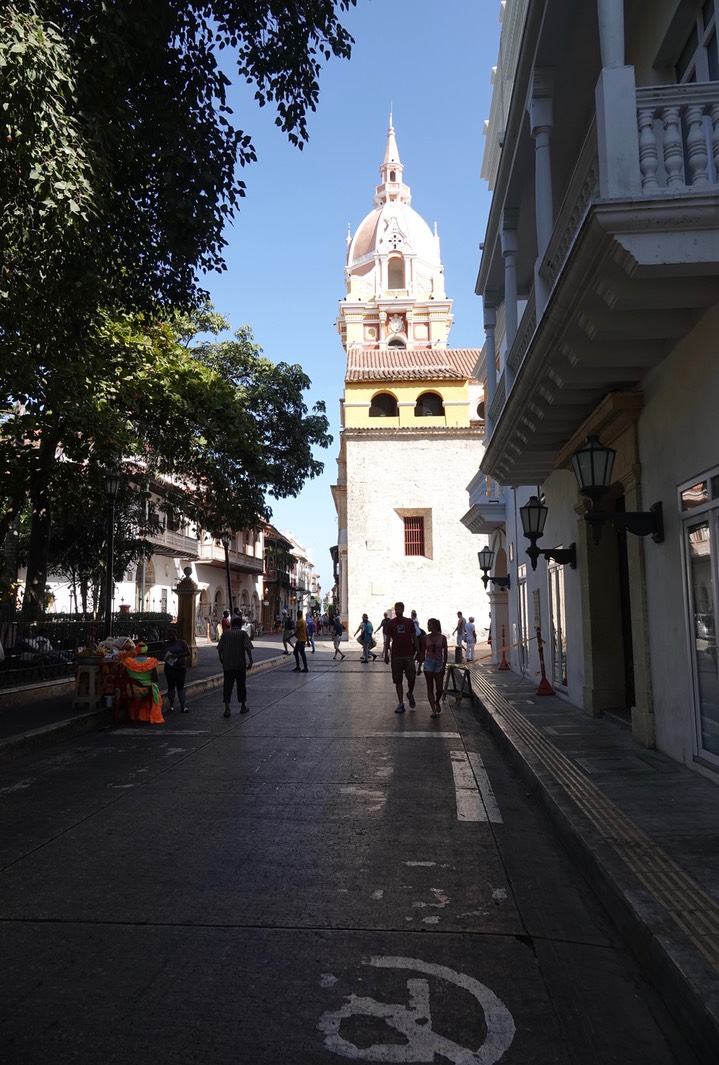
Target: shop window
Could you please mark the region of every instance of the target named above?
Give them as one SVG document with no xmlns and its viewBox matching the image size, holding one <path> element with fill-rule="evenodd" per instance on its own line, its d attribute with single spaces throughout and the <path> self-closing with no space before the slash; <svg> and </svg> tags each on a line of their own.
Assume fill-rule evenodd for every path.
<svg viewBox="0 0 719 1065">
<path fill-rule="evenodd" d="M 425 555 L 425 541 L 424 516 L 410 516 L 404 518 L 404 544 L 406 556 L 412 556 Z"/>
<path fill-rule="evenodd" d="M 421 394 L 416 403 L 415 410 L 415 417 L 443 417 L 444 413 L 444 407 L 442 397 L 436 393 L 430 392 Z"/>
<path fill-rule="evenodd" d="M 396 398 L 389 393 L 380 393 L 372 398 L 369 413 L 371 417 L 398 417 L 398 406 Z"/>
</svg>

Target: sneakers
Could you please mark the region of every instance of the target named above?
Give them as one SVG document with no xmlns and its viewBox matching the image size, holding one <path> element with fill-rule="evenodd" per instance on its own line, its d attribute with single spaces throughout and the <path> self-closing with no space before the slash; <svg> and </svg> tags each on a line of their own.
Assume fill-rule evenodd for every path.
<svg viewBox="0 0 719 1065">
<path fill-rule="evenodd" d="M 304 672 L 308 672 L 308 668 L 306 666 L 305 668 L 300 671 Z"/>
<path fill-rule="evenodd" d="M 395 712 L 395 713 L 400 714 L 406 713 L 405 712 L 405 708 L 403 702 L 396 707 Z"/>
<path fill-rule="evenodd" d="M 407 698 L 409 703 L 410 709 L 414 709 L 416 706 L 416 701 L 412 693 L 408 692 Z"/>
<path fill-rule="evenodd" d="M 168 705 L 165 709 L 165 713 L 169 713 L 173 711 L 174 710 L 174 706 L 172 705 Z"/>
<path fill-rule="evenodd" d="M 374 662 L 377 658 L 377 655 L 373 653 L 372 655 L 372 659 Z"/>
<path fill-rule="evenodd" d="M 189 708 L 185 705 L 181 705 L 181 713 L 189 713 Z"/>
<path fill-rule="evenodd" d="M 229 708 L 230 707 L 226 707 L 224 711 L 223 716 L 224 718 L 228 718 L 231 716 L 231 712 Z"/>
<path fill-rule="evenodd" d="M 292 671 L 295 672 L 299 672 L 301 671 L 299 667 L 295 667 Z"/>
<path fill-rule="evenodd" d="M 346 658 L 345 654 L 340 652 L 341 656 L 341 660 L 344 660 L 345 656 Z"/>
<path fill-rule="evenodd" d="M 249 707 L 244 703 L 241 704 L 240 713 L 244 714 L 249 712 Z"/>
</svg>

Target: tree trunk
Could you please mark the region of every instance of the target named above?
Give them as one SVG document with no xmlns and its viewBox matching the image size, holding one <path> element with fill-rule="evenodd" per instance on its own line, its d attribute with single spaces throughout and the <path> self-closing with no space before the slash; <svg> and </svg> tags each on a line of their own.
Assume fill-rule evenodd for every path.
<svg viewBox="0 0 719 1065">
<path fill-rule="evenodd" d="M 2 562 L 2 575 L 0 579 L 0 593 L 2 598 L 3 610 L 7 610 L 7 616 L 10 621 L 15 618 L 17 599 L 18 557 L 19 515 L 16 515 L 4 539 Z"/>
<path fill-rule="evenodd" d="M 45 610 L 45 593 L 47 578 L 51 521 L 51 498 L 50 481 L 55 461 L 58 434 L 48 432 L 42 439 L 38 449 L 30 497 L 32 512 L 26 581 L 21 616 L 23 621 L 34 621 L 39 619 Z"/>
</svg>

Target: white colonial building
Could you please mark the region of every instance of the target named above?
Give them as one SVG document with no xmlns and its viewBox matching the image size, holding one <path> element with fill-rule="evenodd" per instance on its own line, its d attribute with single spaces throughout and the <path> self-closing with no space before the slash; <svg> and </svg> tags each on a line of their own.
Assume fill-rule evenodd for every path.
<svg viewBox="0 0 719 1065">
<path fill-rule="evenodd" d="M 708 774 L 719 772 L 719 684 L 715 628 L 719 547 L 719 368 L 715 351 L 719 317 L 719 57 L 714 4 L 671 0 L 506 0 L 483 174 L 494 194 L 475 288 L 484 301 L 488 443 L 470 492 L 466 525 L 489 534 L 497 556 L 506 561 L 511 582 L 505 613 L 512 668 L 534 676 L 538 667 L 536 629 L 548 641 L 550 677 L 556 690 L 591 714 L 625 715 L 636 739 Z M 523 516 L 547 521 L 532 563 L 519 515 L 533 496 L 537 500 Z M 574 473 L 586 459 L 595 462 L 580 484 Z"/>
<path fill-rule="evenodd" d="M 413 208 L 391 122 L 372 209 L 348 240 L 345 274 L 347 293 L 339 305 L 338 328 L 347 357 L 337 484 L 332 488 L 338 516 L 338 596 L 341 615 L 351 634 L 366 612 L 376 626 L 397 599 L 416 611 L 424 627 L 429 616 L 438 617 L 447 635 L 455 627 L 457 610 L 475 617 L 480 636 L 488 624 L 488 607 L 477 562 L 478 539 L 459 523 L 466 508 L 467 473 L 482 460 L 484 437 L 484 389 L 474 374 L 480 351 L 450 349 L 446 346 L 452 321 L 452 301 L 446 296 L 438 236 Z"/>
</svg>

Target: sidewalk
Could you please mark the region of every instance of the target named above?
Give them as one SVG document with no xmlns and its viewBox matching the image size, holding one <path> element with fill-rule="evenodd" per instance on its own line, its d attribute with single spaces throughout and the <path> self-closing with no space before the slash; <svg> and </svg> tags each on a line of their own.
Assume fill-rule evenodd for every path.
<svg viewBox="0 0 719 1065">
<path fill-rule="evenodd" d="M 74 735 L 111 726 L 114 711 L 105 707 L 92 711 L 73 712 L 73 691 L 68 691 L 60 695 L 39 696 L 35 701 L 21 705 L 3 707 L 0 695 L 0 764 L 5 761 L 57 743 Z M 218 659 L 216 643 L 198 646 L 198 664 L 189 670 L 186 687 L 188 702 L 195 696 L 222 684 L 222 670 Z M 254 643 L 254 670 L 267 668 L 283 658 L 281 636 L 257 637 Z M 160 690 L 166 693 L 167 687 L 163 672 L 160 672 Z"/>
<path fill-rule="evenodd" d="M 460 726 L 478 718 L 489 728 L 537 801 L 549 815 L 562 842 L 599 897 L 702 1062 L 716 1063 L 719 1044 L 719 787 L 714 782 L 633 741 L 629 731 L 605 719 L 592 719 L 558 696 L 536 697 L 536 684 L 492 666 L 478 666 L 471 680 L 481 703 L 447 700 Z M 71 699 L 63 698 L 0 714 L 0 760 L 56 742 L 68 734 L 109 725 L 109 711 L 72 717 Z M 200 664 L 193 672 L 189 692 L 206 691 L 220 684 L 215 647 L 201 648 Z M 254 674 L 285 663 L 280 637 L 256 640 Z"/>
<path fill-rule="evenodd" d="M 719 786 L 659 753 L 636 745 L 627 729 L 603 719 L 591 718 L 559 696 L 535 696 L 537 684 L 490 666 L 474 670 L 472 684 L 480 705 L 457 701 L 457 717 L 478 712 L 552 820 L 564 844 L 593 887 L 703 1062 L 719 1061 Z"/>
</svg>

